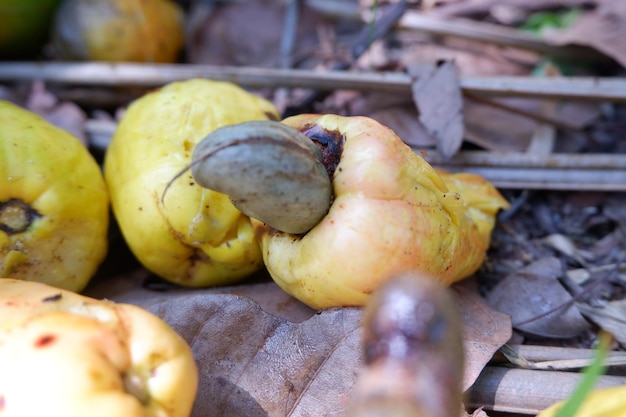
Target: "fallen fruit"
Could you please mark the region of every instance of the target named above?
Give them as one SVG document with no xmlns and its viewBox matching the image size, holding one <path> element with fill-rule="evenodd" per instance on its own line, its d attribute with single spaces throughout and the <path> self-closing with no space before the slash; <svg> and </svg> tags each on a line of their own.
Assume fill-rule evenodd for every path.
<svg viewBox="0 0 626 417">
<path fill-rule="evenodd" d="M 52 44 L 59 57 L 63 59 L 122 62 L 126 61 L 139 62 L 168 63 L 176 61 L 184 44 L 184 18 L 182 10 L 178 4 L 168 0 L 63 0 L 56 12 L 52 33 Z"/>
<path fill-rule="evenodd" d="M 108 193 L 98 164 L 81 142 L 66 131 L 56 127 L 37 115 L 8 102 L 0 101 L 0 276 L 44 283 L 75 291 L 81 291 L 92 277 L 107 253 L 107 236 L 109 217 Z"/>
<path fill-rule="evenodd" d="M 364 365 L 353 392 L 347 416 L 352 417 L 418 416 L 445 417 L 459 415 L 462 408 L 462 387 L 464 360 L 462 329 L 454 298 L 443 284 L 432 277 L 422 273 L 408 271 L 387 279 L 375 292 L 365 307 L 363 318 Z"/>
<path fill-rule="evenodd" d="M 113 211 L 128 245 L 138 260 L 150 271 L 168 280 L 185 286 L 198 287 L 230 283 L 247 276 L 262 266 L 262 257 L 250 219 L 235 208 L 226 195 L 199 187 L 190 175 L 183 180 L 174 182 L 162 200 L 164 189 L 173 176 L 191 161 L 191 154 L 197 143 L 209 133 L 220 127 L 245 121 L 277 118 L 278 114 L 272 104 L 229 83 L 197 79 L 172 83 L 137 100 L 129 108 L 120 122 L 105 156 L 105 176 L 110 192 Z"/>
<path fill-rule="evenodd" d="M 320 147 L 323 162 L 332 180 L 333 190 L 332 203 L 321 192 L 318 198 L 329 206 L 327 214 L 310 230 L 295 234 L 279 230 L 277 226 L 252 219 L 262 247 L 265 265 L 275 282 L 287 292 L 313 308 L 364 304 L 383 279 L 406 270 L 419 270 L 434 276 L 447 285 L 473 274 L 482 263 L 489 244 L 496 213 L 509 204 L 488 181 L 476 175 L 439 173 L 398 138 L 393 131 L 369 118 L 331 115 L 301 115 L 288 118 L 282 122 L 307 136 Z M 210 161 L 214 154 L 203 155 L 201 144 L 194 153 L 192 165 L 201 168 L 203 159 Z M 197 168 L 193 174 L 199 183 L 219 172 Z M 276 199 L 266 188 L 257 193 L 264 199 Z M 273 129 L 259 130 L 257 135 L 273 137 Z M 231 129 L 232 139 L 236 142 L 241 133 Z M 300 185 L 304 190 L 308 185 L 304 180 Z M 286 159 L 294 156 L 285 152 Z"/>
<path fill-rule="evenodd" d="M 8 279 L 0 279 L 0 380 L 0 416 L 15 417 L 45 416 L 74 417 L 92 416 L 107 417 L 186 417 L 190 414 L 197 390 L 198 372 L 191 350 L 185 341 L 162 320 L 137 306 L 98 300 L 42 284 Z"/>
</svg>

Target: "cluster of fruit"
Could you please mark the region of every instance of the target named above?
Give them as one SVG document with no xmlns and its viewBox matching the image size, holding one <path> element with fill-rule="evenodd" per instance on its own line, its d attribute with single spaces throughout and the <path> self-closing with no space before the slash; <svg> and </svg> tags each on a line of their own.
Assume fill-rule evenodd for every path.
<svg viewBox="0 0 626 417">
<path fill-rule="evenodd" d="M 370 118 L 329 115 L 300 115 L 278 122 L 279 115 L 271 103 L 229 83 L 197 79 L 173 83 L 144 95 L 128 107 L 106 152 L 103 170 L 79 140 L 34 114 L 9 102 L 0 102 L 0 277 L 0 314 L 7 319 L 0 326 L 0 360 L 3 371 L 0 377 L 0 410 L 16 410 L 8 415 L 34 415 L 39 405 L 65 410 L 71 399 L 52 389 L 45 401 L 32 402 L 20 397 L 30 382 L 18 385 L 13 378 L 22 362 L 35 360 L 50 378 L 58 378 L 60 359 L 69 360 L 76 389 L 93 398 L 103 394 L 104 385 L 124 392 L 114 404 L 121 412 L 108 415 L 138 415 L 140 409 L 166 410 L 152 415 L 185 416 L 192 407 L 193 395 L 179 396 L 182 379 L 188 392 L 196 393 L 197 372 L 191 350 L 181 338 L 159 319 L 140 309 L 79 296 L 107 254 L 110 207 L 130 249 L 147 270 L 178 285 L 204 287 L 237 282 L 265 266 L 280 287 L 311 307 L 362 306 L 389 277 L 408 271 L 423 271 L 448 285 L 475 272 L 483 261 L 497 212 L 508 204 L 489 182 L 475 175 L 437 172 L 390 130 Z M 72 366 L 74 360 L 90 366 Z"/>
</svg>

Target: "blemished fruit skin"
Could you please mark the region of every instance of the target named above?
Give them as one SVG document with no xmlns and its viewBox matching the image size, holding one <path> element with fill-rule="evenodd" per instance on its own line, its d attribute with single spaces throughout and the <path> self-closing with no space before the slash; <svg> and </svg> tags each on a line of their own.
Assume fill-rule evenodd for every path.
<svg viewBox="0 0 626 417">
<path fill-rule="evenodd" d="M 105 156 L 105 177 L 110 193 L 113 212 L 127 243 L 137 259 L 149 270 L 161 277 L 177 284 L 190 287 L 205 287 L 233 283 L 260 269 L 263 264 L 262 255 L 249 218 L 237 210 L 226 195 L 200 187 L 194 181 L 190 171 L 173 182 L 164 196 L 166 184 L 182 169 L 191 162 L 191 155 L 196 144 L 208 134 L 219 127 L 251 120 L 278 119 L 278 113 L 271 103 L 230 83 L 198 79 L 193 79 L 169 84 L 140 98 L 130 105 L 119 125 Z"/>
<path fill-rule="evenodd" d="M 48 416 L 53 417 L 189 417 L 197 391 L 198 371 L 192 352 L 187 342 L 164 321 L 153 314 L 135 305 L 95 299 L 43 284 L 9 279 L 0 279 L 0 389 L 0 417 Z"/>
<path fill-rule="evenodd" d="M 109 201 L 107 189 L 99 165 L 82 143 L 69 133 L 53 125 L 34 113 L 8 102 L 0 101 L 0 277 L 40 282 L 77 292 L 82 290 L 93 276 L 106 255 L 108 249 Z"/>
<path fill-rule="evenodd" d="M 401 140 L 391 129 L 368 117 L 328 115 L 296 115 L 281 121 L 302 132 L 314 129 L 328 132 L 344 141 L 339 163 L 333 174 L 334 199 L 326 216 L 306 234 L 297 235 L 281 232 L 258 221 L 253 222 L 262 247 L 265 265 L 275 282 L 288 293 L 313 308 L 319 309 L 340 306 L 360 306 L 365 304 L 376 289 L 391 276 L 408 271 L 420 271 L 431 275 L 448 285 L 471 275 L 481 266 L 490 243 L 490 237 L 498 210 L 508 207 L 508 203 L 490 182 L 477 175 L 438 172 Z"/>
</svg>

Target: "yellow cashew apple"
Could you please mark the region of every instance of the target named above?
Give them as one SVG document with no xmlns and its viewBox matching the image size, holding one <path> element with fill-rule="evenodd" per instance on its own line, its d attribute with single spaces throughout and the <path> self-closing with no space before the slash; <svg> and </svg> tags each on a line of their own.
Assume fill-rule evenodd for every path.
<svg viewBox="0 0 626 417">
<path fill-rule="evenodd" d="M 168 63 L 176 61 L 184 45 L 184 15 L 181 7 L 171 0 L 63 0 L 56 11 L 52 33 L 52 44 L 57 54 L 63 59 L 121 62 L 145 62 Z"/>
<path fill-rule="evenodd" d="M 447 285 L 474 273 L 483 262 L 498 211 L 509 205 L 491 183 L 479 176 L 466 173 L 453 174 L 436 170 L 408 146 L 390 129 L 369 118 L 332 115 L 298 115 L 279 122 L 271 121 L 244 122 L 222 127 L 209 134 L 195 147 L 191 162 L 178 173 L 175 179 L 191 167 L 192 177 L 203 187 L 227 194 L 235 205 L 251 218 L 260 241 L 265 265 L 275 282 L 287 292 L 313 308 L 364 304 L 372 293 L 389 277 L 409 271 L 427 273 Z"/>
<path fill-rule="evenodd" d="M 230 283 L 247 276 L 262 266 L 262 256 L 249 218 L 236 209 L 226 195 L 199 187 L 191 175 L 173 183 L 164 196 L 164 191 L 169 181 L 191 161 L 191 154 L 196 144 L 208 134 L 219 127 L 250 120 L 265 120 L 278 117 L 277 111 L 271 103 L 229 83 L 197 79 L 170 84 L 156 91 L 147 94 L 131 104 L 120 122 L 105 156 L 105 177 L 109 188 L 113 211 L 127 243 L 138 260 L 149 270 L 167 280 L 184 286 L 198 287 Z"/>
<path fill-rule="evenodd" d="M 38 281 L 74 291 L 82 290 L 94 274 L 107 253 L 107 235 L 109 219 L 109 202 L 107 190 L 99 165 L 80 141 L 69 133 L 51 124 L 39 116 L 8 102 L 0 101 L 0 276 L 32 281 Z"/>
<path fill-rule="evenodd" d="M 183 338 L 159 318 L 137 306 L 93 299 L 65 290 L 38 283 L 0 278 L 0 409 L 0 417 L 48 416 L 53 417 L 121 417 L 186 417 L 190 414 L 197 390 L 198 372 L 191 350 Z"/>
<path fill-rule="evenodd" d="M 334 198 L 328 212 L 317 225 L 304 234 L 285 233 L 259 221 L 254 221 L 257 234 L 260 238 L 265 264 L 274 281 L 287 292 L 315 309 L 334 306 L 363 305 L 375 289 L 388 277 L 408 271 L 421 271 L 434 276 L 447 285 L 473 274 L 481 265 L 488 249 L 497 211 L 509 205 L 491 183 L 476 175 L 438 172 L 408 146 L 390 129 L 369 118 L 332 115 L 300 115 L 285 119 L 283 123 L 299 131 L 321 146 L 325 161 L 334 160 L 336 165 L 331 171 Z"/>
</svg>

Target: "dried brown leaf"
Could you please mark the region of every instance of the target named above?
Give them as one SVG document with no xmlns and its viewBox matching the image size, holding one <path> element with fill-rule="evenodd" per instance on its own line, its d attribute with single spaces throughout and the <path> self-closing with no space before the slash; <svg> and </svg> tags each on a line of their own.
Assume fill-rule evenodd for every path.
<svg viewBox="0 0 626 417">
<path fill-rule="evenodd" d="M 575 305 L 567 305 L 572 299 L 570 295 L 562 286 L 557 279 L 561 272 L 561 266 L 559 260 L 553 257 L 546 257 L 536 261 L 518 271 L 507 276 L 495 286 L 486 297 L 488 304 L 500 311 L 511 315 L 514 327 L 526 333 L 544 337 L 563 338 L 574 337 L 589 328 L 589 324 L 581 315 Z"/>
<path fill-rule="evenodd" d="M 463 391 L 467 390 L 475 381 L 485 366 L 492 358 L 495 352 L 510 339 L 512 333 L 511 320 L 509 316 L 491 308 L 475 290 L 469 288 L 466 282 L 452 287 L 456 293 L 464 329 L 463 339 L 465 356 L 465 371 L 463 385 Z"/>
<path fill-rule="evenodd" d="M 626 345 L 626 299 L 612 301 L 603 306 L 594 306 L 584 303 L 578 303 L 577 305 L 584 316 L 588 318 L 604 330 L 612 334 L 620 344 Z"/>
<path fill-rule="evenodd" d="M 605 1 L 598 1 L 598 7 L 593 10 L 584 12 L 570 27 L 557 31 L 546 33 L 545 39 L 557 45 L 566 45 L 570 44 L 588 46 L 612 58 L 622 66 L 626 68 L 626 44 L 624 40 L 626 36 L 626 3 L 622 1 Z"/>
<path fill-rule="evenodd" d="M 432 64 L 418 64 L 407 67 L 412 79 L 412 90 L 413 98 L 419 112 L 419 119 L 428 133 L 436 139 L 438 151 L 445 157 L 449 158 L 459 150 L 462 144 L 464 131 L 463 114 L 463 100 L 456 67 L 454 62 L 442 60 Z"/>
<path fill-rule="evenodd" d="M 185 338 L 191 346 L 199 367 L 200 387 L 192 416 L 287 416 L 332 415 L 342 411 L 356 378 L 355 370 L 360 366 L 360 334 L 359 330 L 360 310 L 347 308 L 326 310 L 301 323 L 293 323 L 264 312 L 255 302 L 246 297 L 223 294 L 199 294 L 183 296 L 149 305 L 145 307 L 165 320 Z"/>
</svg>

